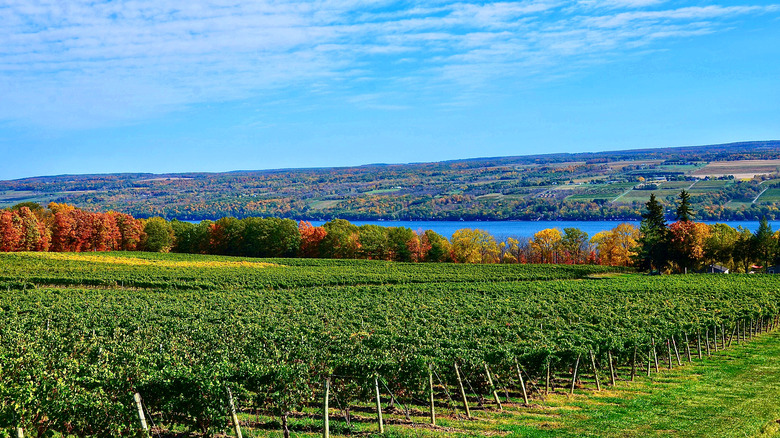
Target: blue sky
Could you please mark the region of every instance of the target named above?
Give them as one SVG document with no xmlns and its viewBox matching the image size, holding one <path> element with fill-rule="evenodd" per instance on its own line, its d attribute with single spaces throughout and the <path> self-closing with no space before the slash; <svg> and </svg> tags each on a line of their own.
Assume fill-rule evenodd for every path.
<svg viewBox="0 0 780 438">
<path fill-rule="evenodd" d="M 780 138 L 780 5 L 764 1 L 595 0 L 491 2 L 317 0 L 313 1 L 157 0 L 0 0 L 0 179 L 71 173 L 218 171 L 430 161 L 475 157 L 692 145 Z"/>
</svg>

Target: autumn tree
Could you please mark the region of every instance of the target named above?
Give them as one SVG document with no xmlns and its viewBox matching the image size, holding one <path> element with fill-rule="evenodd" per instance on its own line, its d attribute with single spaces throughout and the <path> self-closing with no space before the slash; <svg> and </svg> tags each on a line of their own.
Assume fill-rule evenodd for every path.
<svg viewBox="0 0 780 438">
<path fill-rule="evenodd" d="M 499 244 L 500 253 L 500 257 L 501 263 L 520 263 L 520 243 L 519 239 L 513 237 L 509 237 L 504 241 Z"/>
<path fill-rule="evenodd" d="M 210 225 L 210 253 L 222 255 L 240 255 L 244 249 L 243 239 L 244 237 L 244 229 L 245 223 L 234 217 L 225 217 L 219 219 Z"/>
<path fill-rule="evenodd" d="M 600 232 L 593 236 L 591 243 L 595 245 L 596 251 L 601 264 L 615 266 L 630 266 L 633 262 L 634 257 L 636 256 L 639 236 L 639 229 L 631 224 L 622 223 L 613 229 Z"/>
<path fill-rule="evenodd" d="M 533 238 L 529 240 L 529 244 L 531 251 L 532 261 L 536 263 L 559 263 L 558 258 L 562 236 L 561 232 L 555 227 L 550 229 L 544 229 L 534 234 Z"/>
<path fill-rule="evenodd" d="M 670 235 L 670 253 L 671 259 L 678 267 L 681 272 L 685 272 L 699 267 L 705 256 L 705 244 L 710 232 L 709 228 L 706 224 L 681 220 L 674 223 L 669 227 Z"/>
<path fill-rule="evenodd" d="M 125 251 L 133 251 L 137 249 L 139 244 L 140 244 L 143 232 L 143 223 L 139 220 L 127 214 L 114 212 L 107 213 L 113 217 L 119 233 L 118 249 Z"/>
<path fill-rule="evenodd" d="M 49 210 L 53 213 L 53 217 L 51 227 L 51 251 L 61 252 L 76 251 L 76 246 L 77 234 L 75 216 L 75 207 L 71 205 L 54 203 L 53 202 L 48 205 Z"/>
<path fill-rule="evenodd" d="M 19 216 L 8 210 L 0 211 L 0 251 L 7 252 L 19 250 L 22 231 L 20 222 L 18 217 Z"/>
<path fill-rule="evenodd" d="M 320 251 L 321 255 L 327 258 L 350 259 L 355 258 L 360 247 L 358 227 L 343 219 L 334 219 L 322 225 L 327 234 L 322 241 Z"/>
<path fill-rule="evenodd" d="M 310 222 L 304 221 L 300 221 L 298 225 L 299 233 L 301 237 L 301 241 L 298 253 L 300 257 L 313 258 L 320 257 L 320 249 L 322 242 L 327 234 L 327 231 L 322 227 L 314 227 Z"/>
<path fill-rule="evenodd" d="M 413 239 L 407 242 L 407 246 L 411 254 L 412 261 L 417 262 L 423 262 L 427 260 L 428 254 L 431 248 L 430 242 L 426 239 L 425 232 L 421 230 L 418 230 Z"/>
<path fill-rule="evenodd" d="M 421 238 L 421 245 L 429 248 L 425 256 L 424 261 L 429 262 L 446 262 L 451 261 L 451 256 L 452 250 L 451 245 L 447 238 L 439 234 L 432 230 L 426 230 Z"/>
<path fill-rule="evenodd" d="M 485 231 L 476 229 L 460 229 L 454 233 L 451 240 L 451 244 L 453 259 L 460 263 L 494 263 L 498 261 L 499 249 L 494 237 Z"/>
<path fill-rule="evenodd" d="M 49 232 L 45 225 L 28 206 L 23 206 L 13 213 L 17 218 L 19 229 L 18 250 L 23 251 L 48 251 L 50 240 Z"/>
</svg>

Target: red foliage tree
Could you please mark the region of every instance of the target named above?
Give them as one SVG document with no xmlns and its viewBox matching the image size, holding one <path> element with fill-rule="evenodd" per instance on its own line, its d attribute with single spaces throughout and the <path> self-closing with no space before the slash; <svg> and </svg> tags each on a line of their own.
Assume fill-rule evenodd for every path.
<svg viewBox="0 0 780 438">
<path fill-rule="evenodd" d="M 316 258 L 320 257 L 320 251 L 321 243 L 327 235 L 327 231 L 322 227 L 314 227 L 309 221 L 299 221 L 299 230 L 301 237 L 301 241 L 299 253 L 300 257 L 312 258 Z"/>
<path fill-rule="evenodd" d="M 18 216 L 8 210 L 0 211 L 0 251 L 6 252 L 13 251 L 17 251 L 20 245 L 21 230 Z"/>
<path fill-rule="evenodd" d="M 117 250 L 130 251 L 136 250 L 141 240 L 143 232 L 143 225 L 141 221 L 127 214 L 114 212 L 106 213 L 113 216 L 115 222 L 119 233 L 119 240 Z"/>
<path fill-rule="evenodd" d="M 53 218 L 51 226 L 51 244 L 50 251 L 63 252 L 75 251 L 76 231 L 76 224 L 73 213 L 75 209 L 72 205 L 64 204 L 50 203 L 48 207 L 53 212 Z"/>
</svg>

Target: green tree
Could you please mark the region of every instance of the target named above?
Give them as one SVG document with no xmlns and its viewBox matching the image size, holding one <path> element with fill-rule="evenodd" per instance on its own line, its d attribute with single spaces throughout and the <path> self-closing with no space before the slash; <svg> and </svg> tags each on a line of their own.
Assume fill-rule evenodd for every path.
<svg viewBox="0 0 780 438">
<path fill-rule="evenodd" d="M 719 223 L 710 226 L 710 234 L 705 243 L 705 257 L 708 262 L 725 266 L 734 271 L 734 249 L 738 236 L 738 231 L 732 227 L 726 224 Z"/>
<path fill-rule="evenodd" d="M 423 241 L 422 245 L 428 248 L 425 261 L 430 262 L 447 262 L 451 260 L 451 245 L 447 238 L 439 234 L 432 230 L 426 230 L 423 235 L 422 240 Z"/>
<path fill-rule="evenodd" d="M 749 229 L 739 226 L 737 230 L 738 234 L 734 247 L 733 256 L 735 263 L 743 272 L 749 272 L 751 267 L 755 261 L 755 239 L 753 234 Z"/>
<path fill-rule="evenodd" d="M 405 227 L 394 227 L 389 229 L 388 234 L 388 242 L 391 254 L 393 260 L 404 262 L 411 262 L 413 254 L 409 244 L 418 237 L 412 229 Z"/>
<path fill-rule="evenodd" d="M 569 257 L 569 261 L 576 264 L 584 263 L 589 251 L 589 236 L 587 233 L 576 228 L 564 228 L 563 236 L 560 243 L 561 249 L 567 253 Z"/>
<path fill-rule="evenodd" d="M 321 255 L 327 258 L 335 258 L 350 259 L 356 257 L 360 245 L 359 238 L 358 227 L 343 219 L 333 219 L 322 226 L 326 230 L 327 234 L 321 243 Z"/>
<path fill-rule="evenodd" d="M 300 246 L 301 238 L 297 223 L 291 219 L 271 218 L 253 218 L 242 219 L 243 225 L 241 243 L 242 248 L 241 255 L 252 257 L 294 257 L 297 253 Z"/>
<path fill-rule="evenodd" d="M 652 193 L 649 200 L 646 204 L 647 211 L 643 213 L 640 228 L 639 248 L 637 254 L 637 263 L 641 269 L 648 270 L 659 270 L 664 268 L 668 264 L 669 240 L 669 232 L 664 214 L 664 208 L 658 201 L 654 193 Z"/>
<path fill-rule="evenodd" d="M 768 223 L 766 216 L 764 216 L 760 221 L 759 226 L 754 235 L 754 239 L 753 249 L 755 252 L 755 259 L 759 261 L 765 269 L 770 263 L 774 261 L 777 245 L 777 243 L 770 225 Z"/>
<path fill-rule="evenodd" d="M 358 237 L 360 245 L 359 253 L 360 257 L 375 260 L 386 260 L 390 251 L 390 246 L 388 240 L 388 228 L 372 224 L 368 224 L 358 227 Z"/>
<path fill-rule="evenodd" d="M 173 252 L 194 254 L 205 253 L 209 253 L 209 242 L 210 236 L 209 232 L 212 221 L 203 221 L 197 224 L 175 220 L 170 222 L 174 232 L 174 245 L 172 249 Z"/>
<path fill-rule="evenodd" d="M 173 245 L 174 241 L 174 232 L 170 223 L 161 217 L 154 217 L 145 221 L 143 230 L 142 243 L 142 247 L 145 251 L 154 252 L 169 252 Z"/>
<path fill-rule="evenodd" d="M 694 216 L 690 204 L 690 194 L 683 189 L 679 195 L 679 204 L 676 210 L 676 217 L 678 221 L 686 222 L 692 220 Z"/>
</svg>

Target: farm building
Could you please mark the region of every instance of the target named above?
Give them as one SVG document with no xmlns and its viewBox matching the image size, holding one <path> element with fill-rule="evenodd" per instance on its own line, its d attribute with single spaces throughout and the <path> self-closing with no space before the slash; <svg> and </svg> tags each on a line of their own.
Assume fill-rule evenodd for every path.
<svg viewBox="0 0 780 438">
<path fill-rule="evenodd" d="M 729 269 L 721 265 L 714 264 L 710 264 L 707 268 L 707 272 L 713 274 L 727 274 L 729 273 Z"/>
</svg>

